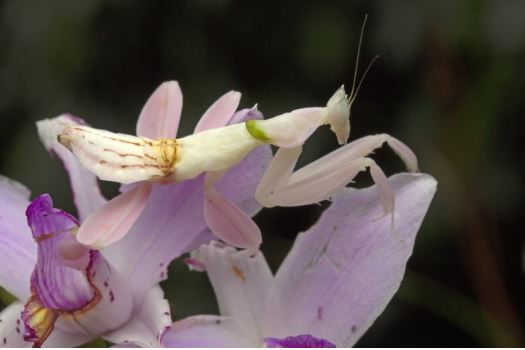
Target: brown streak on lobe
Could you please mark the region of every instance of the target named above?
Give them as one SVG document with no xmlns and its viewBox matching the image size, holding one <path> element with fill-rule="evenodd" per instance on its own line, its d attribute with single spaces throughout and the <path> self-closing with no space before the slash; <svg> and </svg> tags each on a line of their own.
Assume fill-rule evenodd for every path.
<svg viewBox="0 0 525 350">
<path fill-rule="evenodd" d="M 246 279 L 246 278 L 243 271 L 237 266 L 235 265 L 232 266 L 232 271 L 233 271 L 235 275 L 243 281 L 247 280 Z"/>
<path fill-rule="evenodd" d="M 123 158 L 126 157 L 137 157 L 135 158 L 143 159 L 143 157 L 142 156 L 128 153 L 119 153 L 113 150 L 106 148 L 104 148 L 103 151 L 106 152 L 112 153 L 118 155 L 118 156 Z"/>
</svg>

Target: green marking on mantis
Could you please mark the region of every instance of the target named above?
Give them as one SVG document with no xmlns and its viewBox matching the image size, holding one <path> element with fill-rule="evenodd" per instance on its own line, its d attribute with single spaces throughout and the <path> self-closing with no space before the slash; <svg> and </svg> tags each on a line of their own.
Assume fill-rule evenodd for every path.
<svg viewBox="0 0 525 350">
<path fill-rule="evenodd" d="M 258 140 L 265 143 L 270 143 L 271 140 L 260 127 L 257 120 L 249 120 L 245 122 L 246 127 L 251 136 L 257 140 Z"/>
</svg>

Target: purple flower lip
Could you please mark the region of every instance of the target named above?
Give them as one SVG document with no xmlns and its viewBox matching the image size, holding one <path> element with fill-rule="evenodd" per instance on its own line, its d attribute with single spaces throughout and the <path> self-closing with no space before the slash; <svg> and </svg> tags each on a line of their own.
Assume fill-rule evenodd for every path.
<svg viewBox="0 0 525 350">
<path fill-rule="evenodd" d="M 269 337 L 265 338 L 264 340 L 268 348 L 336 348 L 335 344 L 325 339 L 318 338 L 309 334 L 302 334 L 304 335 L 290 336 L 282 339 Z"/>
<path fill-rule="evenodd" d="M 53 330 L 54 324 L 60 315 L 65 314 L 70 315 L 74 318 L 77 318 L 81 315 L 87 312 L 96 306 L 102 298 L 101 292 L 96 286 L 92 279 L 93 275 L 92 269 L 95 261 L 99 256 L 99 252 L 91 250 L 89 254 L 89 263 L 85 270 L 85 274 L 88 282 L 93 291 L 93 297 L 84 305 L 78 308 L 70 310 L 57 310 L 45 308 L 42 303 L 34 293 L 25 305 L 22 315 L 25 330 L 24 335 L 24 340 L 34 342 L 33 347 L 41 347 Z M 41 319 L 32 317 L 38 314 L 42 316 L 42 312 L 47 312 L 46 318 Z"/>
<path fill-rule="evenodd" d="M 34 239 L 38 246 L 38 253 L 37 262 L 30 280 L 31 295 L 26 304 L 22 313 L 25 329 L 24 340 L 34 342 L 34 346 L 41 346 L 53 330 L 56 321 L 61 314 L 68 314 L 75 318 L 89 310 L 99 303 L 102 297 L 92 278 L 93 266 L 100 254 L 96 251 L 81 248 L 80 253 L 86 258 L 77 266 L 78 270 L 64 265 L 60 252 L 61 248 L 72 249 L 71 245 L 67 246 L 62 244 L 76 242 L 71 230 L 78 228 L 78 221 L 72 216 L 58 209 L 53 208 L 53 202 L 48 193 L 37 197 L 26 209 L 28 223 L 32 231 Z M 73 292 L 68 294 L 63 290 L 62 285 L 67 285 Z"/>
</svg>

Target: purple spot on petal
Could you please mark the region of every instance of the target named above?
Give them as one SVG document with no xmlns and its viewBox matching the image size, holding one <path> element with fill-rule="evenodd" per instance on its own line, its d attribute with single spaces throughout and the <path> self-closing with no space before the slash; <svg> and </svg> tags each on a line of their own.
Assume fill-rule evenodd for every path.
<svg viewBox="0 0 525 350">
<path fill-rule="evenodd" d="M 108 287 L 108 282 L 106 281 L 104 281 L 104 286 L 107 287 Z"/>
<path fill-rule="evenodd" d="M 323 311 L 322 307 L 318 307 L 317 312 L 317 316 L 318 320 L 322 320 L 323 312 Z"/>
<path fill-rule="evenodd" d="M 356 325 L 352 325 L 351 328 L 352 333 L 355 333 L 357 328 L 356 329 Z"/>
<path fill-rule="evenodd" d="M 171 314 L 168 312 L 164 312 L 164 315 L 168 316 Z"/>
<path fill-rule="evenodd" d="M 111 302 L 113 302 L 115 298 L 114 299 L 114 294 L 112 290 L 111 289 L 109 293 L 110 301 Z"/>
<path fill-rule="evenodd" d="M 16 324 L 19 325 L 20 325 L 20 319 L 17 319 Z M 1 320 L 0 319 L 0 321 L 1 321 Z"/>
<path fill-rule="evenodd" d="M 7 339 L 5 336 L 3 339 L 3 343 L 4 345 L 7 344 Z"/>
<path fill-rule="evenodd" d="M 290 336 L 283 339 L 275 338 L 265 338 L 264 340 L 268 348 L 335 348 L 336 345 L 325 339 L 315 337 L 311 335 L 305 334 L 307 335 Z"/>
</svg>

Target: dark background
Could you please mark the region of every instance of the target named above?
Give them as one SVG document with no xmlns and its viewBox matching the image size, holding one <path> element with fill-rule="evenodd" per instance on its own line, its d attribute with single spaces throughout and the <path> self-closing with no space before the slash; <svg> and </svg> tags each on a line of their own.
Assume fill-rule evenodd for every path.
<svg viewBox="0 0 525 350">
<path fill-rule="evenodd" d="M 68 112 L 85 118 L 93 127 L 133 134 L 137 117 L 148 96 L 163 81 L 177 79 L 185 97 L 180 136 L 190 133 L 199 117 L 215 99 L 231 88 L 243 92 L 241 107 L 249 107 L 257 102 L 267 117 L 304 106 L 322 106 L 341 83 L 351 85 L 360 28 L 366 12 L 369 16 L 362 50 L 361 71 L 376 53 L 381 56 L 369 73 L 351 112 L 352 138 L 386 131 L 407 143 L 418 155 L 421 169 L 439 179 L 439 189 L 421 230 L 399 294 L 357 345 L 362 346 L 525 346 L 524 326 L 525 289 L 523 263 L 524 144 L 525 30 L 525 2 L 518 0 L 455 1 L 321 1 L 125 1 L 15 0 L 0 2 L 0 173 L 26 184 L 35 195 L 46 192 L 54 196 L 55 205 L 74 212 L 67 178 L 59 161 L 48 156 L 37 137 L 34 121 Z M 316 221 L 323 207 L 310 207 L 264 210 L 256 218 L 264 233 L 263 249 L 274 269 L 279 266 L 297 233 Z M 215 313 L 216 305 L 205 274 L 190 273 L 178 262 L 172 264 L 169 281 L 163 284 L 177 318 L 204 312 Z M 313 135 L 300 162 L 304 164 L 336 148 L 335 138 L 326 128 Z M 388 174 L 403 170 L 402 163 L 387 148 L 377 151 L 374 157 Z M 357 177 L 358 188 L 371 183 L 367 174 Z M 116 185 L 103 184 L 107 195 L 116 194 Z"/>
</svg>

